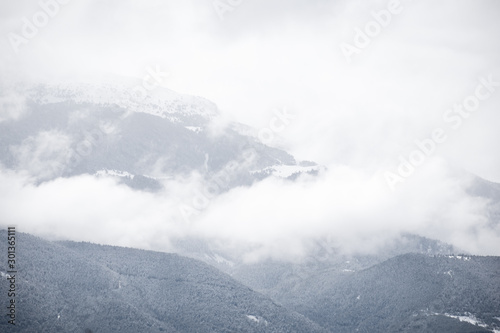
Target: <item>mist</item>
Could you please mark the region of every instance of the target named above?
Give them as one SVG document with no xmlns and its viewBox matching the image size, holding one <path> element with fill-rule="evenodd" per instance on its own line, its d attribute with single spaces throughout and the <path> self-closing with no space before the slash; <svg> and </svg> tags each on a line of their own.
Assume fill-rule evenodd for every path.
<svg viewBox="0 0 500 333">
<path fill-rule="evenodd" d="M 182 207 L 190 207 L 207 185 L 197 173 L 163 182 L 164 190 L 154 193 L 132 190 L 111 177 L 81 176 L 51 180 L 72 140 L 57 132 L 41 133 L 10 149 L 16 156 L 17 171 L 0 168 L 0 213 L 4 223 L 18 224 L 21 230 L 55 239 L 70 239 L 175 252 L 174 240 L 191 237 L 227 242 L 251 262 L 269 258 L 289 260 L 306 254 L 308 240 L 329 235 L 344 252 L 373 253 L 402 233 L 412 233 L 446 242 L 473 254 L 500 255 L 500 228 L 488 222 L 488 200 L 467 192 L 474 175 L 500 183 L 499 130 L 500 80 L 499 3 L 492 0 L 470 1 L 369 1 L 236 1 L 229 7 L 216 7 L 212 1 L 91 1 L 30 1 L 0 4 L 0 73 L 4 87 L 13 82 L 87 81 L 100 74 L 141 79 L 148 73 L 147 68 L 157 66 L 170 74 L 163 85 L 176 92 L 205 97 L 218 105 L 221 123 L 239 122 L 253 127 L 255 136 L 270 125 L 276 111 L 286 109 L 293 117 L 267 144 L 287 150 L 299 160 L 311 160 L 325 167 L 316 177 L 304 175 L 293 182 L 272 177 L 249 186 L 238 187 L 212 198 L 187 219 Z M 393 5 L 397 7 L 386 26 L 365 46 L 346 56 L 345 44 L 356 45 L 356 33 Z M 22 96 L 11 91 L 2 91 L 0 122 L 21 120 L 26 106 Z M 22 28 L 50 3 L 53 15 L 28 38 Z M 472 111 L 454 112 L 455 105 L 465 105 L 480 88 L 483 97 Z M 435 129 L 441 129 L 439 140 L 435 140 Z M 427 142 L 428 153 L 418 144 Z"/>
<path fill-rule="evenodd" d="M 499 254 L 500 234 L 498 228 L 487 221 L 487 199 L 470 196 L 466 191 L 470 179 L 458 178 L 449 173 L 447 164 L 439 158 L 430 162 L 397 191 L 391 191 L 380 178 L 343 166 L 332 166 L 318 176 L 303 176 L 296 181 L 270 178 L 248 187 L 239 187 L 212 198 L 202 195 L 208 185 L 195 175 L 187 178 L 168 181 L 161 193 L 149 193 L 130 189 L 113 178 L 88 176 L 61 178 L 37 185 L 24 173 L 1 172 L 0 208 L 3 218 L 23 230 L 52 239 L 65 239 L 175 252 L 174 242 L 182 238 L 201 239 L 214 244 L 223 243 L 249 261 L 268 259 L 292 261 L 307 255 L 307 245 L 310 241 L 327 237 L 344 253 L 375 253 L 403 234 L 410 233 L 446 242 L 469 253 L 492 255 Z"/>
</svg>

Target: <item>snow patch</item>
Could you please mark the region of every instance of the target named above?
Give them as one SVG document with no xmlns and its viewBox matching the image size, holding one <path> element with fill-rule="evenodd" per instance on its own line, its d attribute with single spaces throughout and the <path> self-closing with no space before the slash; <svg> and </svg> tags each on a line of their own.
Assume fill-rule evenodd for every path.
<svg viewBox="0 0 500 333">
<path fill-rule="evenodd" d="M 463 316 L 457 315 L 453 315 L 446 313 L 445 313 L 442 315 L 452 318 L 457 319 L 461 322 L 466 322 L 471 324 L 475 326 L 478 326 L 484 328 L 488 328 L 488 325 L 485 324 L 479 320 L 473 315 L 470 313 L 465 313 L 468 315 L 461 315 Z"/>
<path fill-rule="evenodd" d="M 263 318 L 258 316 L 252 315 L 246 315 L 247 318 L 252 321 L 256 323 L 263 324 L 266 326 L 268 325 L 268 322 Z"/>
<path fill-rule="evenodd" d="M 202 132 L 203 128 L 202 130 L 202 127 L 190 126 L 185 126 L 185 128 L 196 133 L 198 133 Z"/>
<path fill-rule="evenodd" d="M 247 319 L 248 318 L 253 321 L 258 322 L 259 322 L 259 319 L 255 316 L 251 315 L 247 315 Z"/>
<path fill-rule="evenodd" d="M 259 173 L 269 173 L 277 177 L 283 178 L 287 178 L 297 173 L 304 173 L 316 171 L 320 171 L 320 166 L 314 165 L 316 166 L 309 166 L 287 165 L 276 165 L 268 167 L 261 170 L 256 170 L 251 172 L 252 174 Z"/>
<path fill-rule="evenodd" d="M 219 264 L 224 264 L 229 266 L 233 268 L 234 264 L 232 261 L 228 260 L 217 254 L 214 254 L 211 256 L 207 254 L 204 256 L 213 261 L 214 261 Z"/>
<path fill-rule="evenodd" d="M 355 270 L 349 269 L 343 269 L 342 272 L 355 272 Z"/>
<path fill-rule="evenodd" d="M 471 259 L 471 257 L 470 256 L 456 255 L 451 255 L 447 256 L 448 258 L 460 260 L 466 261 L 470 261 Z"/>
<path fill-rule="evenodd" d="M 433 315 L 437 316 L 442 315 L 450 318 L 457 319 L 461 322 L 466 322 L 472 325 L 480 327 L 485 328 L 492 331 L 494 333 L 500 333 L 496 328 L 492 328 L 480 320 L 478 319 L 472 314 L 468 312 L 465 312 L 464 315 L 454 315 L 447 313 L 439 314 L 441 313 L 429 312 L 428 310 L 423 312 L 427 315 Z M 500 321 L 500 317 L 498 318 L 494 317 L 494 319 L 496 319 Z"/>
<path fill-rule="evenodd" d="M 134 175 L 124 171 L 114 170 L 110 170 L 105 169 L 97 171 L 94 175 L 97 176 L 115 176 L 119 177 L 126 178 L 134 179 L 135 176 Z"/>
</svg>

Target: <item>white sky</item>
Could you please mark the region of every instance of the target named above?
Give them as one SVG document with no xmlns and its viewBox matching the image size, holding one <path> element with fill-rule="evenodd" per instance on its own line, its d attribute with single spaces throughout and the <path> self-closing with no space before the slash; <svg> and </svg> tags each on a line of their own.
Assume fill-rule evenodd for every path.
<svg viewBox="0 0 500 333">
<path fill-rule="evenodd" d="M 23 16 L 31 20 L 41 9 L 38 1 L 21 2 L 1 1 L 0 7 L 0 75 L 7 80 L 20 78 L 51 80 L 79 78 L 90 72 L 103 72 L 142 78 L 147 66 L 157 65 L 171 73 L 167 86 L 172 90 L 206 97 L 217 104 L 225 118 L 261 128 L 268 127 L 275 108 L 286 108 L 297 117 L 279 134 L 281 145 L 300 159 L 308 159 L 332 167 L 346 167 L 357 181 L 375 178 L 387 171 L 396 172 L 400 155 L 407 157 L 416 149 L 414 141 L 430 138 L 435 128 L 444 128 L 448 138 L 421 168 L 433 170 L 427 181 L 439 174 L 441 162 L 470 171 L 492 181 L 500 182 L 500 111 L 500 85 L 456 130 L 443 120 L 444 112 L 475 92 L 480 77 L 492 76 L 494 81 L 500 82 L 500 3 L 494 0 L 444 1 L 400 1 L 401 13 L 393 15 L 389 24 L 348 64 L 340 48 L 341 43 L 353 43 L 356 27 L 363 29 L 373 18 L 371 13 L 387 9 L 390 1 L 266 0 L 243 0 L 220 19 L 211 0 L 182 1 L 150 0 L 71 1 L 61 6 L 53 18 L 14 53 L 9 41 L 9 32 L 22 36 Z M 398 207 L 405 207 L 415 200 L 431 212 L 436 206 L 428 200 L 406 199 Z M 378 185 L 364 183 L 368 192 L 373 191 L 371 202 L 376 207 L 382 190 L 375 190 Z M 338 173 L 327 177 L 326 183 L 334 187 L 341 178 Z M 435 201 L 452 202 L 447 191 Z M 410 190 L 402 190 L 402 197 L 415 195 Z M 326 214 L 328 202 L 317 208 Z M 445 228 L 437 233 L 441 236 L 449 234 L 449 229 Z M 311 196 L 326 191 L 312 188 Z M 302 197 L 297 193 L 291 200 L 298 200 Z M 446 184 L 447 175 L 438 179 Z M 386 215 L 373 212 L 382 220 Z M 464 245 L 469 239 L 456 242 Z M 488 248 L 487 253 L 499 251 Z"/>
</svg>

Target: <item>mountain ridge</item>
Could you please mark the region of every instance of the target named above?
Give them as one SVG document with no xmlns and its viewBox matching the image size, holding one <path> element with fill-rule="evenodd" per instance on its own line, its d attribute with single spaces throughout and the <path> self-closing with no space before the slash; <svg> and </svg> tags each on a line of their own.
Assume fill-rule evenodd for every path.
<svg viewBox="0 0 500 333">
<path fill-rule="evenodd" d="M 204 263 L 177 255 L 136 249 L 97 245 L 88 243 L 64 242 L 54 243 L 18 231 L 16 235 L 18 271 L 16 281 L 17 323 L 14 332 L 48 331 L 53 332 L 82 332 L 86 329 L 95 332 L 212 332 L 231 331 L 266 332 L 326 332 L 317 325 L 298 314 L 291 312 L 234 280 L 227 275 Z M 6 230 L 1 230 L 0 235 L 0 248 L 6 248 Z M 5 294 L 8 281 L 2 278 L 0 292 Z M 0 324 L 2 331 L 11 327 L 3 320 Z"/>
</svg>

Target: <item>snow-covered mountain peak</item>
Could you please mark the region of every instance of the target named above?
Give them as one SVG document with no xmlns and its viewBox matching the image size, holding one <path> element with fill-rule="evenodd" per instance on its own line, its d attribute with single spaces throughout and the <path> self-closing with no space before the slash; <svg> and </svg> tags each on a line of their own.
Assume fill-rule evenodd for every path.
<svg viewBox="0 0 500 333">
<path fill-rule="evenodd" d="M 81 81 L 77 82 L 71 81 L 60 83 L 40 83 L 26 88 L 26 96 L 36 103 L 41 105 L 69 101 L 80 104 L 89 104 L 106 106 L 115 105 L 129 111 L 150 114 L 176 122 L 180 122 L 186 118 L 202 118 L 208 121 L 218 116 L 217 106 L 206 99 L 196 96 L 180 94 L 160 85 L 131 78 L 112 78 L 91 82 Z"/>
</svg>

